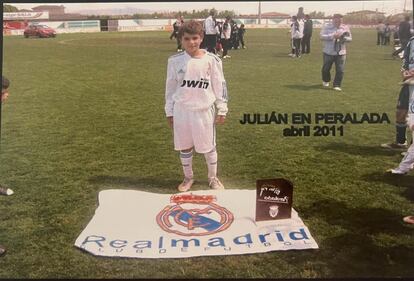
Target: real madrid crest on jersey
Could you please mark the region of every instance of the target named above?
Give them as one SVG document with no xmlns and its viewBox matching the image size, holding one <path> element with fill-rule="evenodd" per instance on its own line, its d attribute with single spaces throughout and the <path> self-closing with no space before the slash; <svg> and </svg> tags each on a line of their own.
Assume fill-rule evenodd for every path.
<svg viewBox="0 0 414 281">
<path fill-rule="evenodd" d="M 225 208 L 215 203 L 216 199 L 215 195 L 202 195 L 185 194 L 181 195 L 173 195 L 170 199 L 171 204 L 165 207 L 157 216 L 157 223 L 163 230 L 167 232 L 185 236 L 204 236 L 220 232 L 230 227 L 234 219 L 233 214 Z"/>
</svg>

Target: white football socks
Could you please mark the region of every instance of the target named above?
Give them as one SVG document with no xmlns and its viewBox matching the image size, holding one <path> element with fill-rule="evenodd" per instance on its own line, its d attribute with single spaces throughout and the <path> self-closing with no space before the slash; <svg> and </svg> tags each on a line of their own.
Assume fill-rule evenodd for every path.
<svg viewBox="0 0 414 281">
<path fill-rule="evenodd" d="M 217 164 L 218 158 L 216 148 L 213 148 L 213 150 L 209 152 L 204 154 L 205 159 L 207 164 L 208 170 L 208 178 L 217 177 Z"/>
<path fill-rule="evenodd" d="M 182 165 L 185 178 L 192 179 L 193 177 L 192 161 L 193 157 L 193 150 L 189 151 L 191 152 L 180 152 L 180 158 Z"/>
</svg>

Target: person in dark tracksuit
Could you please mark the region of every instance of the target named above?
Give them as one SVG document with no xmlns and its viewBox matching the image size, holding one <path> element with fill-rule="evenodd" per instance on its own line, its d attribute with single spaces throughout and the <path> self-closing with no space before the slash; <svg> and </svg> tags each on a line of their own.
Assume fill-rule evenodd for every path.
<svg viewBox="0 0 414 281">
<path fill-rule="evenodd" d="M 233 19 L 231 22 L 231 29 L 232 27 L 231 34 L 231 48 L 234 49 L 238 49 L 239 47 L 238 31 L 238 27 L 235 21 Z"/>
<path fill-rule="evenodd" d="M 309 15 L 305 15 L 305 18 L 303 36 L 301 45 L 302 47 L 302 54 L 309 54 L 310 52 L 310 43 L 312 35 L 313 27 L 313 23 Z"/>
<path fill-rule="evenodd" d="M 400 41 L 401 47 L 393 52 L 391 56 L 396 57 L 399 53 L 403 51 L 407 45 L 411 37 L 411 26 L 409 20 L 410 20 L 410 16 L 406 15 L 404 21 L 400 22 L 398 32 L 399 39 Z"/>
<path fill-rule="evenodd" d="M 390 45 L 391 27 L 390 29 L 389 23 L 387 23 L 385 24 L 384 35 L 384 45 Z"/>
<path fill-rule="evenodd" d="M 244 40 L 244 35 L 246 31 L 244 23 L 243 25 L 242 23 L 239 29 L 238 28 L 238 33 L 239 41 L 243 49 L 247 49 L 246 48 Z"/>
<path fill-rule="evenodd" d="M 412 89 L 409 84 L 404 83 L 401 88 L 397 102 L 396 113 L 396 122 L 395 126 L 396 130 L 395 138 L 396 136 L 395 142 L 389 143 L 381 144 L 381 147 L 391 149 L 407 149 L 409 145 L 407 141 L 406 135 L 407 121 L 406 122 L 407 115 L 410 109 L 409 107 L 410 93 L 410 88 Z M 402 66 L 401 71 L 404 81 L 408 78 L 414 77 L 414 35 L 408 42 L 405 49 L 404 53 Z"/>
<path fill-rule="evenodd" d="M 174 22 L 173 26 L 173 30 L 170 36 L 170 40 L 172 40 L 172 38 L 176 38 L 177 44 L 177 52 L 178 52 L 182 51 L 181 42 L 181 41 L 178 35 L 179 30 L 182 25 L 183 25 L 184 21 L 183 16 L 177 16 L 177 18 L 176 22 Z"/>
</svg>

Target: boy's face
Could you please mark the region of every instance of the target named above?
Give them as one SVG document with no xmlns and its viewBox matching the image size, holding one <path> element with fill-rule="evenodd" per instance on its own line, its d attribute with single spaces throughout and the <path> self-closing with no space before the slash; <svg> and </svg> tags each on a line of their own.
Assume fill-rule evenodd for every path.
<svg viewBox="0 0 414 281">
<path fill-rule="evenodd" d="M 3 102 L 7 99 L 9 94 L 8 89 L 2 89 L 1 96 L 1 102 Z"/>
<path fill-rule="evenodd" d="M 185 50 L 189 53 L 194 53 L 198 51 L 200 47 L 200 45 L 203 39 L 203 37 L 198 34 L 190 34 L 185 32 L 182 37 L 182 42 L 181 42 Z"/>
</svg>

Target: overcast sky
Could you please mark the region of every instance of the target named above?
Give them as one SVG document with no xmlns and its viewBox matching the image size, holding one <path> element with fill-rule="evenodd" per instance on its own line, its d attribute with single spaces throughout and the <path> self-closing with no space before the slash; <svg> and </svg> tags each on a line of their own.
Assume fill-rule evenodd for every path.
<svg viewBox="0 0 414 281">
<path fill-rule="evenodd" d="M 374 10 L 378 9 L 379 12 L 385 12 L 386 14 L 402 12 L 405 4 L 405 8 L 412 11 L 413 0 L 389 0 L 385 1 L 308 1 L 304 2 L 296 1 L 283 2 L 271 1 L 267 1 L 261 2 L 262 12 L 278 12 L 290 14 L 296 14 L 298 7 L 304 7 L 305 13 L 315 11 L 321 11 L 328 15 L 335 13 L 344 13 L 363 9 L 368 10 Z M 123 2 L 113 3 L 57 3 L 57 5 L 64 5 L 66 13 L 77 13 L 83 10 L 109 10 L 107 9 L 118 10 L 127 8 L 138 9 L 142 9 L 154 11 L 188 11 L 214 8 L 218 10 L 233 10 L 238 14 L 253 14 L 258 12 L 258 2 L 235 2 L 154 2 L 136 3 L 132 2 L 122 3 Z M 42 4 L 40 0 L 38 3 L 24 4 L 11 4 L 21 9 L 23 8 L 28 9 Z M 53 5 L 52 2 L 47 4 Z"/>
</svg>

